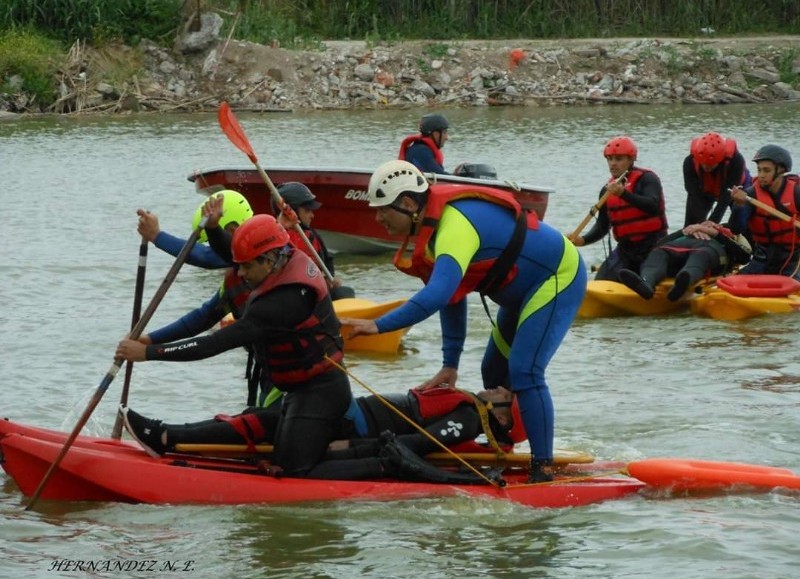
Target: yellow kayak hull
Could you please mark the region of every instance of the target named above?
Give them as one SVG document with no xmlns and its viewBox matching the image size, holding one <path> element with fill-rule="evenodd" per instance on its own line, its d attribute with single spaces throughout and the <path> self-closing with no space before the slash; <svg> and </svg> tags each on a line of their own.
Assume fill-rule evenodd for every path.
<svg viewBox="0 0 800 579">
<path fill-rule="evenodd" d="M 800 311 L 800 294 L 796 293 L 779 297 L 744 297 L 736 296 L 713 285 L 691 301 L 691 310 L 693 314 L 716 319 L 732 321 L 746 319 L 767 314 L 774 314 L 791 313 Z"/>
<path fill-rule="evenodd" d="M 667 295 L 674 283 L 674 279 L 666 279 L 656 286 L 653 298 L 646 300 L 625 285 L 617 282 L 602 280 L 592 280 L 588 282 L 586 295 L 578 312 L 577 316 L 581 318 L 595 318 L 633 316 L 656 316 L 669 314 L 685 310 L 694 296 L 694 291 L 687 291 L 682 298 L 674 302 L 667 299 Z"/>
<path fill-rule="evenodd" d="M 351 339 L 347 338 L 352 328 L 343 324 L 341 332 L 345 340 L 344 345 L 345 351 L 365 351 L 381 353 L 397 353 L 400 343 L 408 328 L 404 328 L 396 331 L 367 336 L 359 336 Z M 339 318 L 375 319 L 402 305 L 407 300 L 398 300 L 382 303 L 377 303 L 369 300 L 358 298 L 346 298 L 333 301 L 334 309 Z"/>
</svg>

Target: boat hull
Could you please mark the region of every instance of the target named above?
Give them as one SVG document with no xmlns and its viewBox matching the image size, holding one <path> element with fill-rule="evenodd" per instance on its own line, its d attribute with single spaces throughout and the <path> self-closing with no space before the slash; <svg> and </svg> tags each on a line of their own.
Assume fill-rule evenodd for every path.
<svg viewBox="0 0 800 579">
<path fill-rule="evenodd" d="M 663 458 L 661 459 L 646 459 L 632 462 L 626 467 L 629 474 L 655 488 L 676 491 L 713 491 L 726 490 L 738 487 L 749 487 L 754 489 L 767 490 L 777 488 L 800 489 L 800 476 L 788 469 L 742 463 L 691 459 Z"/>
<path fill-rule="evenodd" d="M 343 169 L 268 167 L 266 171 L 276 186 L 289 181 L 298 181 L 308 186 L 323 205 L 323 209 L 315 213 L 314 226 L 322 235 L 330 251 L 367 254 L 386 252 L 398 247 L 403 238 L 389 236 L 381 225 L 376 222 L 374 210 L 368 206 L 367 189 L 372 170 L 362 169 Z M 239 191 L 248 199 L 255 213 L 272 213 L 269 191 L 261 176 L 255 168 L 223 168 L 198 171 L 188 177 L 199 193 L 209 194 L 221 187 Z M 450 183 L 473 184 L 496 187 L 513 193 L 523 207 L 537 212 L 540 218 L 544 218 L 551 190 L 546 188 L 503 181 L 475 179 L 445 175 L 427 174 L 430 180 Z"/>
<path fill-rule="evenodd" d="M 746 297 L 734 295 L 718 287 L 714 286 L 706 290 L 691 302 L 691 309 L 693 314 L 716 319 L 732 321 L 741 320 L 768 314 L 785 314 L 800 311 L 800 294 L 792 294 L 780 297 Z"/>
<path fill-rule="evenodd" d="M 662 316 L 687 310 L 694 297 L 694 291 L 688 291 L 678 300 L 674 302 L 667 299 L 667 295 L 673 285 L 674 280 L 668 278 L 656 286 L 654 295 L 652 299 L 646 300 L 625 285 L 617 282 L 602 280 L 592 280 L 588 282 L 586 294 L 577 315 L 582 318 L 597 318 L 631 316 Z"/>
<path fill-rule="evenodd" d="M 506 477 L 507 487 L 455 485 L 391 481 L 333 481 L 302 479 L 279 479 L 261 474 L 256 467 L 243 462 L 183 455 L 153 458 L 123 442 L 79 436 L 63 459 L 41 495 L 41 499 L 67 501 L 112 501 L 157 504 L 209 504 L 288 503 L 352 500 L 403 500 L 434 497 L 467 496 L 478 498 L 507 500 L 524 506 L 556 508 L 585 505 L 601 501 L 621 498 L 636 492 L 644 486 L 640 481 L 629 478 L 594 477 L 579 481 L 571 479 L 559 484 L 524 485 L 525 471 L 510 472 Z M 6 421 L 0 444 L 3 459 L 2 466 L 27 497 L 33 494 L 45 473 L 62 448 L 63 441 L 52 440 L 58 434 L 52 431 L 22 427 L 17 431 Z"/>
<path fill-rule="evenodd" d="M 344 348 L 346 352 L 355 351 L 364 351 L 388 354 L 393 354 L 398 351 L 402 338 L 407 332 L 409 328 L 404 328 L 390 332 L 366 336 L 348 337 L 353 327 L 343 323 L 340 334 L 344 337 Z M 345 298 L 333 301 L 335 311 L 338 318 L 375 319 L 401 306 L 407 300 L 397 300 L 380 304 L 360 298 Z"/>
</svg>

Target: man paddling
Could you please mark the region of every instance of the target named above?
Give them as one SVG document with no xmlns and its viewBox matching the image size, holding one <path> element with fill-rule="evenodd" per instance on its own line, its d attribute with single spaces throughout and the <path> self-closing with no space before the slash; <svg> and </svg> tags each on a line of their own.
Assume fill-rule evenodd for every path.
<svg viewBox="0 0 800 579">
<path fill-rule="evenodd" d="M 116 358 L 138 362 L 149 360 L 186 361 L 205 359 L 238 347 L 251 346 L 258 362 L 268 373 L 271 383 L 284 393 L 280 418 L 278 422 L 274 458 L 276 464 L 287 477 L 313 477 L 313 470 L 323 457 L 328 445 L 335 437 L 352 399 L 348 377 L 338 365 L 343 359 L 343 343 L 325 279 L 310 258 L 292 246 L 285 230 L 271 215 L 256 215 L 235 230 L 231 241 L 229 234 L 217 226 L 220 217 L 219 204 L 210 204 L 208 232 L 213 248 L 223 257 L 239 265 L 238 274 L 252 288 L 242 318 L 211 335 L 195 337 L 171 343 L 146 345 L 129 339 L 122 340 L 117 347 Z"/>
<path fill-rule="evenodd" d="M 498 189 L 469 185 L 429 185 L 419 169 L 406 161 L 391 161 L 380 166 L 371 177 L 368 189 L 370 206 L 376 208 L 376 219 L 390 234 L 407 236 L 393 261 L 398 270 L 422 279 L 426 286 L 397 309 L 375 320 L 341 319 L 353 327 L 352 336 L 388 332 L 412 325 L 439 311 L 443 336 L 443 367 L 435 376 L 421 385 L 423 389 L 445 384 L 456 386 L 459 363 L 466 336 L 467 310 L 466 295 L 475 291 L 500 305 L 481 369 L 485 389 L 506 383 L 517 396 L 524 428 L 532 447 L 531 482 L 552 480 L 554 414 L 552 401 L 544 370 L 566 334 L 586 291 L 586 269 L 577 250 L 560 232 L 538 220 L 536 214 L 524 211 L 512 195 Z M 404 252 L 412 239 L 415 245 L 410 259 Z"/>
<path fill-rule="evenodd" d="M 139 217 L 137 228 L 138 233 L 161 250 L 176 257 L 185 244 L 186 240 L 161 230 L 158 217 L 155 213 L 139 208 L 136 213 Z M 231 233 L 246 220 L 253 216 L 252 208 L 246 198 L 237 191 L 229 190 L 222 190 L 212 194 L 213 198 L 221 198 L 223 202 L 223 214 L 218 225 Z M 207 244 L 206 232 L 202 230 L 198 242 L 192 249 L 185 263 L 207 269 L 220 269 L 231 267 L 232 263 L 224 260 Z M 204 201 L 195 211 L 192 222 L 193 229 L 199 225 Z"/>
<path fill-rule="evenodd" d="M 668 227 L 663 190 L 658 176 L 651 170 L 637 166 L 638 147 L 627 135 L 610 139 L 602 151 L 611 175 L 608 182 L 601 190 L 599 196 L 607 201 L 598 209 L 597 218 L 591 230 L 582 236 L 574 233 L 568 237 L 578 248 L 602 240 L 610 231 L 618 244 L 601 265 L 595 277 L 599 280 L 619 281 L 619 271 L 624 268 L 638 272 L 643 261 L 659 240 L 667 234 Z"/>
<path fill-rule="evenodd" d="M 746 188 L 736 187 L 732 189 L 733 208 L 731 220 L 732 230 L 736 233 L 750 232 L 753 242 L 753 260 L 740 270 L 739 274 L 778 274 L 800 279 L 800 251 L 799 232 L 795 225 L 800 211 L 800 179 L 797 175 L 789 173 L 792 168 L 792 158 L 787 150 L 776 145 L 768 144 L 760 148 L 753 159 L 757 164 L 757 175 L 751 186 Z M 766 207 L 756 207 L 748 201 L 748 196 Z"/>
<path fill-rule="evenodd" d="M 229 314 L 236 320 L 242 317 L 250 289 L 237 272 L 237 266 L 228 257 L 224 258 L 204 243 L 195 246 L 188 262 L 196 266 L 210 269 L 227 268 L 219 289 L 203 304 L 171 323 L 141 336 L 138 340 L 146 345 L 176 341 L 195 336 L 212 328 Z M 197 208 L 192 221 L 193 227 L 197 227 L 201 220 L 204 207 L 214 205 L 216 210 L 222 213 L 216 226 L 232 234 L 242 224 L 253 216 L 253 212 L 245 197 L 233 190 L 223 190 L 212 195 Z M 246 345 L 248 360 L 245 374 L 248 388 L 247 407 L 267 406 L 279 400 L 281 393 L 272 387 L 267 376 L 256 362 L 252 351 Z M 157 215 L 139 208 L 138 232 L 165 252 L 176 255 L 185 241 L 160 229 Z M 204 242 L 208 240 L 206 229 L 201 232 L 200 240 Z"/>
</svg>

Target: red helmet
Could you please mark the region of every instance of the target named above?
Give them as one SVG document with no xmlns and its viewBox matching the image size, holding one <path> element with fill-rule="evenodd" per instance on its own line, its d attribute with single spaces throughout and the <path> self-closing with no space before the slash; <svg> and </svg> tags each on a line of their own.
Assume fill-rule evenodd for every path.
<svg viewBox="0 0 800 579">
<path fill-rule="evenodd" d="M 272 215 L 260 214 L 251 218 L 237 228 L 233 236 L 231 247 L 234 263 L 242 263 L 250 261 L 270 250 L 282 247 L 289 243 L 288 233 L 276 220 Z"/>
<path fill-rule="evenodd" d="M 520 443 L 528 438 L 523 422 L 518 401 L 518 397 L 514 394 L 511 405 L 511 414 L 513 423 L 511 428 L 508 433 L 510 439 L 515 443 Z"/>
<path fill-rule="evenodd" d="M 712 166 L 716 166 L 724 160 L 725 154 L 726 139 L 716 132 L 710 132 L 693 139 L 690 149 L 691 154 L 701 165 Z"/>
<path fill-rule="evenodd" d="M 603 152 L 604 158 L 613 155 L 623 155 L 631 157 L 634 160 L 636 160 L 638 151 L 635 142 L 629 137 L 624 136 L 612 138 L 605 146 Z"/>
</svg>

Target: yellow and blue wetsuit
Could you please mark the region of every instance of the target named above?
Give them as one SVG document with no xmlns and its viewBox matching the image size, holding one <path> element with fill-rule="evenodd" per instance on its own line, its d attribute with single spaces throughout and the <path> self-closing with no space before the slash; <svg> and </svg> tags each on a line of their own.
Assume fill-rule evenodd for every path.
<svg viewBox="0 0 800 579">
<path fill-rule="evenodd" d="M 489 298 L 500 306 L 494 328 L 482 363 L 482 378 L 486 389 L 505 384 L 516 393 L 533 454 L 538 459 L 549 460 L 553 458 L 554 415 L 553 404 L 545 378 L 545 369 L 568 331 L 585 294 L 587 279 L 586 268 L 577 250 L 560 232 L 541 222 L 537 229 L 527 229 L 521 251 L 516 260 L 516 273 L 511 281 L 488 294 Z M 497 259 L 510 242 L 517 218 L 511 209 L 484 199 L 465 198 L 450 202 L 445 207 L 428 248 L 433 260 L 433 268 L 425 286 L 402 306 L 375 321 L 381 333 L 416 324 L 439 310 L 443 335 L 443 366 L 457 368 L 465 339 L 467 312 L 465 299 L 450 303 L 471 265 L 490 259 Z"/>
</svg>

